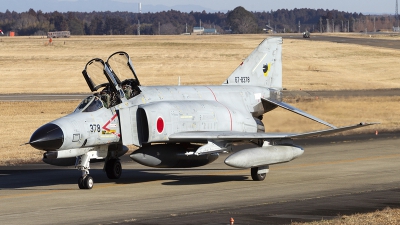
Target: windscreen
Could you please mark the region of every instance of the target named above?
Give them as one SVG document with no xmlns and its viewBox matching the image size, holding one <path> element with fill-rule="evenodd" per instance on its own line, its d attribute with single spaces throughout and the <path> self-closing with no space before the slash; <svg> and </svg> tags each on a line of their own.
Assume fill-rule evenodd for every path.
<svg viewBox="0 0 400 225">
<path fill-rule="evenodd" d="M 92 112 L 96 111 L 101 108 L 103 107 L 103 103 L 102 102 L 98 97 L 94 97 L 94 100 L 85 108 L 83 112 Z"/>
<path fill-rule="evenodd" d="M 103 107 L 103 104 L 99 97 L 91 95 L 92 96 L 89 96 L 82 101 L 75 110 L 74 112 L 82 112 L 80 111 L 87 112 L 93 112 Z"/>
</svg>

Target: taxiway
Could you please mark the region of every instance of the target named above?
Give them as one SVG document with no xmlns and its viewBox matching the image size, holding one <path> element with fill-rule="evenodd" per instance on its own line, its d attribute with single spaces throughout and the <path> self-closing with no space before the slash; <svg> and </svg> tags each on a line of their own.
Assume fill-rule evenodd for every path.
<svg viewBox="0 0 400 225">
<path fill-rule="evenodd" d="M 271 166 L 265 182 L 252 181 L 247 170 L 239 170 L 228 167 L 223 162 L 227 155 L 223 155 L 215 162 L 204 167 L 191 169 L 154 169 L 141 166 L 124 156 L 122 164 L 124 169 L 122 176 L 119 180 L 108 180 L 102 169 L 102 163 L 92 165 L 91 174 L 94 178 L 95 184 L 93 190 L 79 190 L 77 184 L 80 173 L 72 167 L 64 168 L 41 164 L 0 167 L 0 224 L 7 224 L 184 224 L 227 224 L 232 216 L 235 220 L 235 224 L 287 224 L 293 221 L 307 221 L 327 219 L 340 215 L 375 211 L 387 207 L 400 207 L 400 154 L 398 147 L 400 142 L 395 133 L 378 136 L 369 134 L 357 137 L 358 141 L 348 138 L 346 142 L 338 142 L 333 138 L 322 139 L 324 143 L 307 140 L 298 142 L 306 149 L 304 155 L 289 163 Z"/>
</svg>

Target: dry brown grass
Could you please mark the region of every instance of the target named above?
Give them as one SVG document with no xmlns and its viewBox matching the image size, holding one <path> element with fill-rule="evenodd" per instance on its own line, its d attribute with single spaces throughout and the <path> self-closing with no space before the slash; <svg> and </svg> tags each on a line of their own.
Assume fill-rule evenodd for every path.
<svg viewBox="0 0 400 225">
<path fill-rule="evenodd" d="M 68 39 L 55 39 L 52 45 L 46 45 L 47 40 L 39 37 L 3 37 L 0 46 L 1 50 L 0 61 L 2 87 L 0 93 L 60 93 L 85 92 L 89 91 L 81 74 L 86 62 L 95 57 L 106 59 L 110 54 L 116 51 L 126 51 L 132 59 L 142 84 L 147 85 L 177 84 L 179 76 L 183 84 L 221 84 L 240 63 L 266 36 L 259 35 L 187 36 L 75 36 Z M 399 50 L 383 49 L 372 47 L 347 44 L 286 39 L 283 45 L 283 86 L 289 89 L 319 90 L 400 88 L 400 75 L 396 68 L 400 54 Z"/>
<path fill-rule="evenodd" d="M 0 165 L 20 164 L 19 163 L 40 161 L 42 156 L 42 152 L 32 148 L 30 145 L 22 145 L 27 142 L 28 142 L 31 135 L 38 127 L 50 121 L 63 116 L 72 111 L 78 105 L 79 101 L 60 101 L 46 102 L 0 102 L 0 119 L 2 122 L 3 131 L 1 136 L 0 145 Z"/>
<path fill-rule="evenodd" d="M 398 73 L 395 65 L 400 55 L 400 51 L 396 50 L 356 45 L 297 40 L 293 40 L 287 39 L 283 46 L 283 65 L 284 77 L 283 75 L 284 87 L 289 89 L 318 90 L 364 89 L 372 89 L 395 88 L 400 87 L 400 74 Z"/>
<path fill-rule="evenodd" d="M 393 209 L 387 208 L 383 210 L 370 213 L 362 214 L 357 214 L 349 216 L 338 216 L 338 218 L 331 220 L 325 220 L 306 223 L 291 223 L 291 225 L 361 225 L 359 224 L 366 225 L 396 225 L 400 224 L 400 209 Z"/>
<path fill-rule="evenodd" d="M 343 126 L 355 124 L 361 122 L 380 122 L 381 124 L 346 132 L 349 133 L 361 133 L 370 132 L 394 131 L 398 130 L 400 123 L 400 95 L 393 97 L 364 97 L 342 98 L 308 98 L 286 99 L 286 102 L 334 125 L 339 126 Z M 327 127 L 303 117 L 280 108 L 278 108 L 264 115 L 263 121 L 267 132 L 303 132 L 313 130 L 327 129 Z"/>
</svg>

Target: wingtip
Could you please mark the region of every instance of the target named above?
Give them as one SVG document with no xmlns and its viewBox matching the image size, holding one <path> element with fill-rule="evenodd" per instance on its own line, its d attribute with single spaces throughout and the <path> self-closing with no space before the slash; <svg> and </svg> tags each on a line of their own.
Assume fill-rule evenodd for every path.
<svg viewBox="0 0 400 225">
<path fill-rule="evenodd" d="M 365 122 L 361 122 L 357 125 L 364 126 L 366 126 L 380 124 L 380 122 L 369 122 L 371 123 Z"/>
</svg>

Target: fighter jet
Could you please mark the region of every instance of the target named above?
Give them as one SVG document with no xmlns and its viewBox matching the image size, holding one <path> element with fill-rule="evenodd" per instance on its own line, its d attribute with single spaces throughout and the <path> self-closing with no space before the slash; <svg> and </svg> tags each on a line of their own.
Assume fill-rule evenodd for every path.
<svg viewBox="0 0 400 225">
<path fill-rule="evenodd" d="M 44 150 L 43 161 L 51 165 L 64 166 L 74 165 L 82 174 L 78 181 L 79 189 L 91 189 L 95 183 L 89 174 L 90 162 L 104 161 L 104 170 L 109 179 L 118 179 L 121 175 L 122 169 L 119 157 L 127 153 L 129 144 L 138 147 L 130 156 L 131 159 L 145 166 L 160 168 L 187 168 L 203 166 L 215 161 L 220 155 L 231 152 L 225 160 L 226 165 L 238 168 L 250 168 L 252 180 L 260 181 L 265 179 L 270 165 L 288 162 L 303 154 L 303 148 L 293 144 L 293 139 L 330 134 L 367 126 L 374 123 L 364 123 L 338 128 L 282 101 L 282 37 L 271 37 L 262 41 L 258 46 L 221 85 L 183 86 L 142 86 L 136 73 L 130 57 L 126 52 L 115 52 L 105 61 L 96 57 L 87 63 L 82 73 L 92 93 L 80 103 L 72 113 L 43 125 L 32 134 L 28 144 L 37 149 Z M 327 126 L 325 130 L 302 133 L 266 133 L 262 119 L 263 115 L 278 107 L 288 110 Z M 231 153 L 232 145 L 237 142 L 245 142 L 254 143 L 254 147 Z"/>
</svg>

